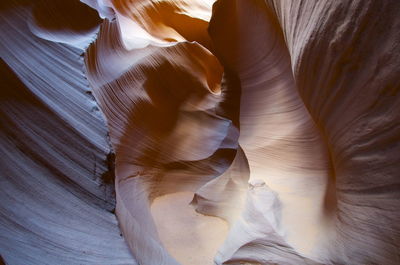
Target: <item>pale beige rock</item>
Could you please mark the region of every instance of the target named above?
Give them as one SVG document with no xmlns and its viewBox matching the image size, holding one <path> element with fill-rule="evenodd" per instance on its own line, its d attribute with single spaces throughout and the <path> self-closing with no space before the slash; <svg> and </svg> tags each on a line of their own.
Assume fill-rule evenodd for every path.
<svg viewBox="0 0 400 265">
<path fill-rule="evenodd" d="M 182 264 L 200 265 L 207 264 L 213 264 L 213 259 L 216 254 L 218 249 L 223 242 L 227 235 L 228 230 L 228 226 L 226 222 L 216 217 L 202 215 L 196 212 L 194 208 L 190 204 L 194 194 L 190 192 L 180 192 L 166 195 L 156 198 L 151 206 L 151 211 L 156 224 L 158 233 L 163 244 L 169 252 L 174 257 Z"/>
</svg>

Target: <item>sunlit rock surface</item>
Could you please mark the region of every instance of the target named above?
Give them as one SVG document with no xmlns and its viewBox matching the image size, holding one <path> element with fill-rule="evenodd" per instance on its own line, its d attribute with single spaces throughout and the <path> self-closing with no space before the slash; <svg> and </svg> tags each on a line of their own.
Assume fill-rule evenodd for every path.
<svg viewBox="0 0 400 265">
<path fill-rule="evenodd" d="M 71 0 L 7 1 L 1 3 L 0 32 L 1 73 L 0 110 L 0 177 L 0 255 L 7 264 L 140 264 L 144 265 L 271 264 L 355 264 L 400 264 L 400 42 L 400 2 L 393 0 L 378 1 L 255 0 Z"/>
</svg>

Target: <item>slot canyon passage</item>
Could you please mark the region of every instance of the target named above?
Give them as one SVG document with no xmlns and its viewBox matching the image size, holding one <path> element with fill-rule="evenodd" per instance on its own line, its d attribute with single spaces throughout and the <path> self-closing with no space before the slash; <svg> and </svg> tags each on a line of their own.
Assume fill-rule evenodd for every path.
<svg viewBox="0 0 400 265">
<path fill-rule="evenodd" d="M 399 265 L 400 258 L 400 0 L 47 0 L 2 0 L 0 6 L 0 77 L 0 264 L 17 265 L 79 265 L 85 264 L 123 265 L 241 265 Z"/>
</svg>

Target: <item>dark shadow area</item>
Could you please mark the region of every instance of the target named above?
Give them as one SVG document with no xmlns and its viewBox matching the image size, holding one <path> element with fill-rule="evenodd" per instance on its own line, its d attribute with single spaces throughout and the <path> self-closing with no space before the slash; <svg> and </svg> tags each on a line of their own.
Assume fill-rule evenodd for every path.
<svg viewBox="0 0 400 265">
<path fill-rule="evenodd" d="M 40 0 L 35 3 L 33 10 L 33 20 L 41 29 L 52 31 L 64 31 L 66 30 L 74 32 L 85 32 L 90 30 L 100 24 L 101 20 L 98 15 L 97 11 L 84 4 L 78 0 Z"/>
</svg>

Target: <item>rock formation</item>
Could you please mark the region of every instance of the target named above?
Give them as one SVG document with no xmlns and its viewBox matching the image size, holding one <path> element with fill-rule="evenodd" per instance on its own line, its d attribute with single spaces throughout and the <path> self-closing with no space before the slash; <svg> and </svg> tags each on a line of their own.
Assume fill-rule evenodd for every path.
<svg viewBox="0 0 400 265">
<path fill-rule="evenodd" d="M 126 264 L 157 265 L 260 264 L 299 265 L 303 264 L 356 265 L 372 264 L 395 265 L 400 263 L 400 6 L 397 0 L 336 0 L 80 0 L 7 0 L 1 4 L 0 42 L 2 87 L 0 91 L 0 184 L 0 254 L 6 264 Z"/>
</svg>

